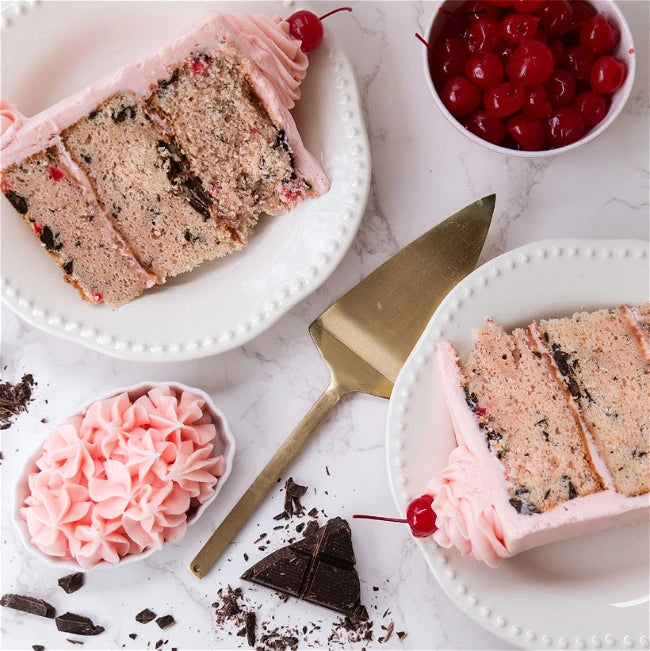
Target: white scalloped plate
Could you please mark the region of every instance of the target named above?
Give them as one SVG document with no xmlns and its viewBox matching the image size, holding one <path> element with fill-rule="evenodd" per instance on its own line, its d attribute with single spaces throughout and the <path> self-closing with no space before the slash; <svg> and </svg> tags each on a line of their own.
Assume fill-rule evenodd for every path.
<svg viewBox="0 0 650 651">
<path fill-rule="evenodd" d="M 525 325 L 535 318 L 569 315 L 578 310 L 639 303 L 648 300 L 648 243 L 637 240 L 551 240 L 525 245 L 488 262 L 460 282 L 441 303 L 397 378 L 390 402 L 387 421 L 386 450 L 390 484 L 398 508 L 402 514 L 411 498 L 421 494 L 429 478 L 442 469 L 455 442 L 438 383 L 433 355 L 436 342 L 445 339 L 452 341 L 464 355 L 471 347 L 472 331 L 489 317 L 509 328 Z M 494 570 L 453 550 L 440 549 L 430 538 L 417 541 L 442 589 L 465 613 L 494 634 L 520 648 L 595 649 L 648 648 L 649 560 L 648 524 L 643 523 L 541 547 L 506 560 Z"/>
<path fill-rule="evenodd" d="M 310 67 L 302 88 L 302 98 L 293 112 L 307 148 L 320 159 L 332 183 L 330 192 L 320 198 L 305 201 L 290 213 L 262 220 L 245 250 L 223 259 L 209 262 L 190 273 L 179 276 L 117 310 L 85 304 L 74 289 L 62 281 L 60 271 L 6 201 L 2 197 L 2 297 L 6 305 L 34 326 L 115 357 L 145 361 L 173 361 L 199 358 L 232 349 L 256 337 L 323 282 L 337 266 L 354 238 L 364 212 L 370 183 L 370 154 L 354 75 L 350 63 L 332 36 L 334 25 L 329 24 L 324 42 L 310 56 Z M 173 34 L 213 13 L 234 11 L 288 15 L 294 10 L 279 2 L 174 3 L 122 2 L 40 3 L 22 3 L 20 12 L 2 11 L 2 97 L 30 115 L 169 40 L 164 33 Z"/>
</svg>

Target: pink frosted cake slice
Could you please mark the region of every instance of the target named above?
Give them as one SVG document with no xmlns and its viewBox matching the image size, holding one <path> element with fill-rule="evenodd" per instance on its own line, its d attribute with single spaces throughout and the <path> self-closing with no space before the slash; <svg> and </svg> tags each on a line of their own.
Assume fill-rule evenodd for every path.
<svg viewBox="0 0 650 651">
<path fill-rule="evenodd" d="M 329 190 L 329 181 L 317 160 L 305 149 L 290 111 L 300 94 L 299 88 L 308 67 L 308 59 L 283 19 L 263 16 L 218 15 L 168 45 L 28 119 L 7 104 L 0 106 L 3 132 L 0 141 L 1 190 L 28 223 L 85 299 L 116 307 L 135 298 L 147 287 L 245 246 L 261 214 L 274 215 L 290 209 L 304 198 L 317 196 Z M 57 233 L 56 245 L 49 246 L 42 233 Z"/>
<path fill-rule="evenodd" d="M 437 353 L 443 392 L 458 442 L 441 474 L 430 482 L 426 492 L 433 496 L 438 529 L 433 539 L 443 547 L 453 547 L 494 567 L 503 559 L 534 547 L 611 527 L 644 521 L 650 512 L 648 483 L 650 362 L 642 346 L 643 336 L 638 324 L 648 306 L 576 314 L 570 318 L 545 320 L 508 333 L 491 322 L 477 332 L 473 348 L 462 363 L 454 346 L 446 341 L 438 346 Z"/>
</svg>

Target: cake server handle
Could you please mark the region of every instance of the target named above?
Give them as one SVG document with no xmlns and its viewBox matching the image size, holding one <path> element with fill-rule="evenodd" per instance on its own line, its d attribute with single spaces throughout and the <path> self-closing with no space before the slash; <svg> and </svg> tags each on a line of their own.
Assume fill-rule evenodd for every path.
<svg viewBox="0 0 650 651">
<path fill-rule="evenodd" d="M 337 405 L 345 391 L 332 379 L 329 386 L 284 442 L 244 494 L 191 562 L 188 569 L 197 577 L 203 578 L 228 545 L 254 512 L 292 460 L 304 446 L 318 426 L 329 412 Z"/>
</svg>

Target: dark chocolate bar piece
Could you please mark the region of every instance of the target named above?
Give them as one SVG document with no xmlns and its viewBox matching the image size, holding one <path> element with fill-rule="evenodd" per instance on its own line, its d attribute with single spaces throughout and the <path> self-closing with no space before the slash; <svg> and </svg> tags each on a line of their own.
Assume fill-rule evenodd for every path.
<svg viewBox="0 0 650 651">
<path fill-rule="evenodd" d="M 80 572 L 70 574 L 60 578 L 58 581 L 58 585 L 68 594 L 72 593 L 80 589 L 84 584 L 85 579 L 85 575 Z"/>
<path fill-rule="evenodd" d="M 247 642 L 250 647 L 255 647 L 256 637 L 256 613 L 250 611 L 246 613 L 245 626 Z"/>
<path fill-rule="evenodd" d="M 247 570 L 241 578 L 276 590 L 281 593 L 293 596 L 347 615 L 352 615 L 360 609 L 360 585 L 358 575 L 354 567 L 355 557 L 352 544 L 350 527 L 346 521 L 340 518 L 333 518 L 313 534 L 272 553 Z"/>
<path fill-rule="evenodd" d="M 144 609 L 135 616 L 135 620 L 140 623 L 148 623 L 156 618 L 157 614 L 148 609 Z"/>
<path fill-rule="evenodd" d="M 90 618 L 69 612 L 67 612 L 62 615 L 55 617 L 56 626 L 59 631 L 78 635 L 91 636 L 97 635 L 104 632 L 105 628 L 94 624 Z"/>
<path fill-rule="evenodd" d="M 56 613 L 53 606 L 43 600 L 32 597 L 9 593 L 2 596 L 0 600 L 0 605 L 6 607 L 10 608 L 31 614 L 37 615 L 48 618 L 54 618 Z"/>
<path fill-rule="evenodd" d="M 165 615 L 156 619 L 156 622 L 161 629 L 165 629 L 175 624 L 176 623 L 174 617 L 170 615 Z"/>
</svg>

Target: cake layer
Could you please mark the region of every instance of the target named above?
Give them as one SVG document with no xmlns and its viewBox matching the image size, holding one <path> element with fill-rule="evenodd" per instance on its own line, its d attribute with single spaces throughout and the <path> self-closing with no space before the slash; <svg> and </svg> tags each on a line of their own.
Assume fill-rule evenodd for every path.
<svg viewBox="0 0 650 651">
<path fill-rule="evenodd" d="M 517 329 L 510 336 L 500 327 L 491 325 L 477 332 L 474 346 L 463 367 L 463 381 L 469 407 L 473 410 L 482 429 L 487 447 L 503 465 L 508 479 L 508 492 L 511 505 L 521 514 L 541 513 L 571 499 L 601 490 L 603 485 L 592 464 L 588 448 L 575 412 L 568 403 L 566 392 L 545 355 L 539 352 L 528 330 Z"/>
<path fill-rule="evenodd" d="M 173 72 L 169 78 L 160 82 L 147 103 L 163 121 L 166 130 L 171 133 L 214 202 L 219 216 L 232 219 L 235 229 L 241 215 L 276 214 L 285 210 L 307 194 L 311 186 L 298 176 L 294 167 L 294 159 L 281 124 L 275 125 L 248 83 L 247 64 L 237 60 L 235 51 L 224 46 L 217 50 L 188 60 Z"/>
<path fill-rule="evenodd" d="M 542 338 L 549 348 L 556 365 L 580 410 L 581 414 L 612 477 L 616 490 L 629 496 L 647 493 L 649 489 L 648 464 L 648 442 L 650 438 L 650 366 L 645 360 L 638 336 L 627 318 L 624 309 L 577 313 L 571 318 L 540 321 L 538 328 Z"/>
<path fill-rule="evenodd" d="M 153 279 L 141 266 L 121 237 L 115 232 L 106 216 L 76 175 L 69 161 L 63 161 L 56 148 L 52 147 L 4 170 L 2 174 L 2 191 L 15 208 L 31 226 L 35 234 L 64 271 L 65 277 L 80 293 L 85 300 L 92 302 L 104 301 L 111 307 L 116 307 L 133 299 L 154 283 Z"/>
<path fill-rule="evenodd" d="M 98 199 L 112 219 L 114 227 L 131 245 L 141 264 L 163 282 L 166 277 L 190 270 L 202 262 L 227 253 L 239 246 L 239 241 L 232 239 L 230 230 L 217 219 L 212 200 L 196 177 L 192 175 L 173 142 L 169 141 L 145 112 L 144 106 L 133 93 L 116 95 L 97 108 L 62 134 L 64 145 L 92 182 Z"/>
<path fill-rule="evenodd" d="M 485 430 L 468 404 L 457 350 L 449 343 L 445 341 L 436 347 L 440 383 L 453 425 L 458 445 L 451 453 L 447 465 L 426 487 L 426 492 L 433 496 L 433 508 L 436 514 L 438 530 L 433 535 L 435 542 L 446 548 L 453 547 L 464 555 L 471 555 L 491 566 L 497 566 L 502 559 L 535 547 L 617 526 L 629 525 L 647 520 L 650 513 L 648 494 L 629 497 L 610 488 L 568 500 L 542 513 L 521 514 L 511 505 L 511 482 L 503 464 L 488 447 Z"/>
</svg>

